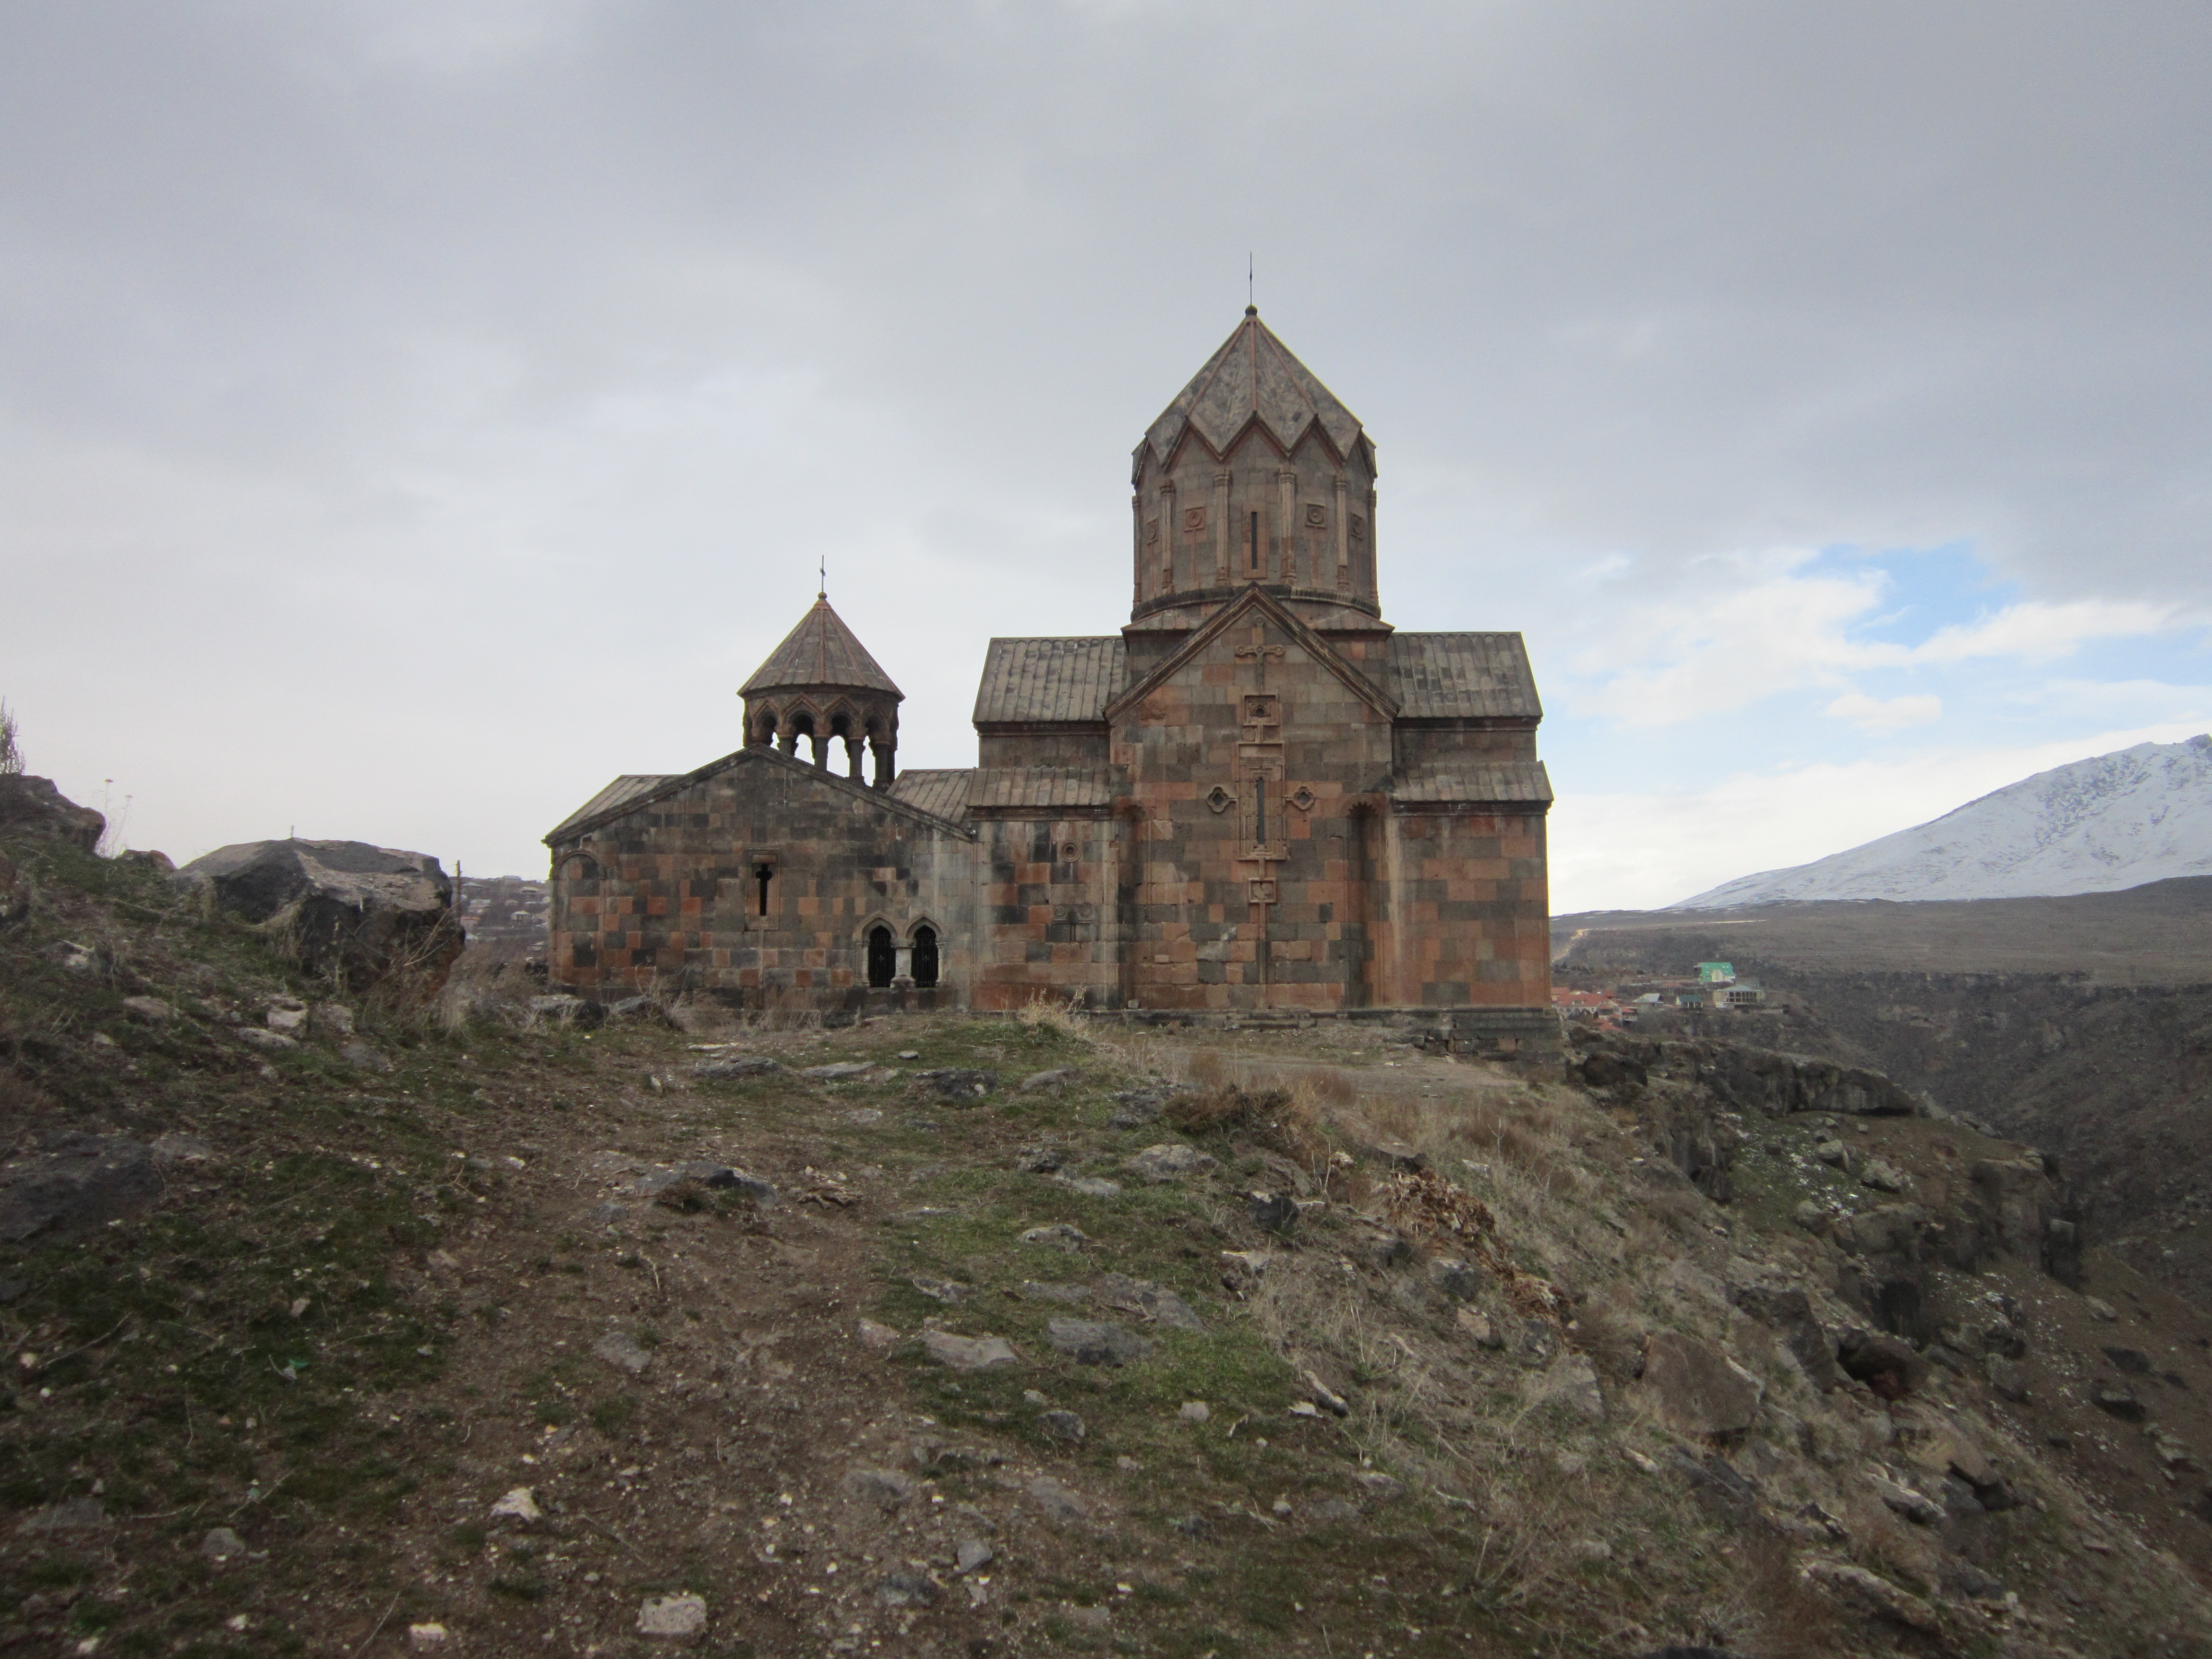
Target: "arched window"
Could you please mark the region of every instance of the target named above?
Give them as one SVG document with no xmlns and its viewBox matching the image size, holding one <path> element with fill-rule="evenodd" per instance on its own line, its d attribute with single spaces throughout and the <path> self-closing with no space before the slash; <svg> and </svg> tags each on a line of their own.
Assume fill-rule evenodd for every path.
<svg viewBox="0 0 2212 1659">
<path fill-rule="evenodd" d="M 889 927 L 880 924 L 870 929 L 867 934 L 867 975 L 869 986 L 875 988 L 887 988 L 891 985 L 896 971 L 896 949 L 892 934 Z"/>
<path fill-rule="evenodd" d="M 911 977 L 917 987 L 926 988 L 937 986 L 939 976 L 939 946 L 937 934 L 932 927 L 925 925 L 916 929 L 914 935 L 911 959 Z"/>
</svg>

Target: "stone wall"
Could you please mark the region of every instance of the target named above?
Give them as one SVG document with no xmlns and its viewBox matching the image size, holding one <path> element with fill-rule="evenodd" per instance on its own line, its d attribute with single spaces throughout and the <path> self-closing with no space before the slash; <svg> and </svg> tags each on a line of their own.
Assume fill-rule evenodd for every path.
<svg viewBox="0 0 2212 1659">
<path fill-rule="evenodd" d="M 670 793 L 556 847 L 550 980 L 591 997 L 665 988 L 709 991 L 750 1008 L 860 1006 L 868 998 L 866 932 L 880 921 L 906 946 L 922 924 L 935 927 L 940 942 L 941 1001 L 973 975 L 976 844 L 969 838 L 877 792 L 768 750 L 748 750 Z M 763 914 L 759 872 L 769 872 Z"/>
</svg>

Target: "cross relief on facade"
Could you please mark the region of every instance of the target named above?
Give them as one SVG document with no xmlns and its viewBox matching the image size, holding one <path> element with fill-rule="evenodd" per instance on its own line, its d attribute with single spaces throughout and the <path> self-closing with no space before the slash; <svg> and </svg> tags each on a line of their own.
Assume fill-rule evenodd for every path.
<svg viewBox="0 0 2212 1659">
<path fill-rule="evenodd" d="M 1245 797 L 1242 838 L 1246 847 L 1238 861 L 1256 866 L 1248 883 L 1249 902 L 1256 906 L 1272 906 L 1279 895 L 1272 866 L 1288 858 L 1288 812 L 1294 798 L 1311 802 L 1311 793 L 1302 787 L 1292 795 L 1284 794 L 1285 766 L 1280 694 L 1266 689 L 1267 663 L 1283 659 L 1285 647 L 1267 642 L 1263 625 L 1255 623 L 1246 644 L 1235 647 L 1234 658 L 1254 665 L 1254 689 L 1240 694 L 1240 723 L 1237 775 Z"/>
</svg>

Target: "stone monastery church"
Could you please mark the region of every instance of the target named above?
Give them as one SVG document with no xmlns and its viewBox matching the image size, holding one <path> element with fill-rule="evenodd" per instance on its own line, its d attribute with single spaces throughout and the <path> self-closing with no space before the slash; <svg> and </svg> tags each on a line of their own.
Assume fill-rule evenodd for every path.
<svg viewBox="0 0 2212 1659">
<path fill-rule="evenodd" d="M 589 998 L 680 987 L 749 1009 L 811 1010 L 837 1017 L 902 1008 L 1011 1009 L 1042 997 L 1103 1009 L 1364 1018 L 1413 1013 L 1464 1043 L 1504 1050 L 1550 1035 L 1546 814 L 1553 795 L 1534 744 L 1541 708 L 1518 633 L 1400 632 L 1381 618 L 1374 445 L 1359 422 L 1249 308 L 1241 324 L 1149 428 L 1133 455 L 1131 619 L 1115 634 L 991 641 L 974 710 L 979 763 L 969 769 L 896 769 L 900 690 L 823 597 L 742 688 L 744 746 L 686 775 L 620 776 L 551 832 L 550 981 Z"/>
</svg>

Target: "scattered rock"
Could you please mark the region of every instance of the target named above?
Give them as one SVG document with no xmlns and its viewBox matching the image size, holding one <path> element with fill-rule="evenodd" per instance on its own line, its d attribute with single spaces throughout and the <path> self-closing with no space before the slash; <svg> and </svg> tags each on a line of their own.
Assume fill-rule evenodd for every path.
<svg viewBox="0 0 2212 1659">
<path fill-rule="evenodd" d="M 1091 1291 L 1085 1286 L 1026 1280 L 1019 1285 L 1018 1293 L 1025 1299 L 1053 1302 L 1066 1304 L 1079 1304 L 1090 1300 Z"/>
<path fill-rule="evenodd" d="M 971 1339 L 940 1331 L 927 1330 L 922 1334 L 922 1344 L 927 1358 L 957 1370 L 971 1371 L 1018 1363 L 1018 1354 L 1005 1339 L 992 1334 Z"/>
<path fill-rule="evenodd" d="M 875 1599 L 878 1606 L 889 1608 L 928 1606 L 937 1599 L 938 1588 L 924 1572 L 910 1570 L 902 1570 L 885 1574 L 876 1582 Z"/>
<path fill-rule="evenodd" d="M 1138 1280 L 1119 1273 L 1105 1274 L 1094 1289 L 1098 1300 L 1105 1306 L 1142 1316 L 1161 1326 L 1203 1334 L 1204 1323 L 1178 1295 L 1152 1282 Z"/>
<path fill-rule="evenodd" d="M 210 1528 L 204 1536 L 198 1547 L 198 1553 L 207 1559 L 220 1563 L 242 1556 L 246 1553 L 246 1545 L 235 1531 L 227 1527 Z"/>
<path fill-rule="evenodd" d="M 1680 1333 L 1663 1332 L 1646 1339 L 1642 1385 L 1661 1418 L 1680 1432 L 1718 1439 L 1747 1431 L 1755 1419 L 1761 1391 L 1741 1370 L 1698 1340 Z"/>
<path fill-rule="evenodd" d="M 1036 1073 L 1026 1078 L 1018 1085 L 1018 1093 L 1048 1092 L 1056 1097 L 1063 1096 L 1066 1085 L 1079 1078 L 1079 1068 L 1066 1066 Z"/>
<path fill-rule="evenodd" d="M 121 1006 L 126 1015 L 132 1019 L 143 1024 L 156 1024 L 167 1022 L 176 1018 L 176 1011 L 172 1005 L 158 998 L 141 995 L 123 998 Z"/>
<path fill-rule="evenodd" d="M 896 1508 L 914 1498 L 917 1489 L 915 1482 L 908 1476 L 895 1470 L 864 1466 L 853 1468 L 843 1478 L 840 1486 L 848 1498 L 888 1510 Z"/>
<path fill-rule="evenodd" d="M 1937 1615 L 1929 1605 L 1865 1569 L 1845 1563 L 1814 1560 L 1801 1569 L 1800 1578 L 1855 1611 L 1932 1635 L 1941 1630 Z"/>
<path fill-rule="evenodd" d="M 1080 1364 L 1119 1367 L 1141 1357 L 1152 1346 L 1146 1340 L 1119 1326 L 1104 1322 L 1054 1318 L 1048 1322 L 1048 1336 L 1053 1349 Z"/>
<path fill-rule="evenodd" d="M 1606 1419 L 1606 1406 L 1597 1375 L 1592 1363 L 1582 1355 L 1571 1353 L 1562 1357 L 1551 1369 L 1544 1391 L 1545 1397 L 1562 1403 L 1590 1422 L 1601 1422 Z"/>
<path fill-rule="evenodd" d="M 1154 1182 L 1168 1182 L 1194 1172 L 1212 1169 L 1218 1160 L 1186 1143 L 1164 1143 L 1150 1146 L 1126 1159 L 1125 1167 Z"/>
<path fill-rule="evenodd" d="M 1848 1148 L 1838 1139 L 1831 1138 L 1817 1141 L 1814 1148 L 1814 1157 L 1821 1163 L 1848 1170 L 1851 1161 L 1851 1155 Z"/>
<path fill-rule="evenodd" d="M 894 1346 L 902 1340 L 900 1333 L 894 1328 L 871 1319 L 863 1318 L 858 1322 L 857 1333 L 863 1344 L 872 1348 L 884 1349 Z"/>
<path fill-rule="evenodd" d="M 1927 1361 L 1908 1341 L 1887 1333 L 1871 1333 L 1852 1328 L 1840 1333 L 1836 1358 L 1847 1376 L 1867 1385 L 1877 1396 L 1888 1401 L 1902 1400 L 1916 1389 L 1927 1376 Z"/>
<path fill-rule="evenodd" d="M 98 1531 L 112 1525 L 99 1498 L 88 1496 L 81 1496 L 31 1512 L 16 1528 L 21 1534 Z"/>
<path fill-rule="evenodd" d="M 343 1042 L 355 1036 L 356 1022 L 352 1011 L 345 1005 L 335 1002 L 322 1002 L 313 1006 L 309 1014 L 309 1028 L 312 1035 L 331 1041 Z"/>
<path fill-rule="evenodd" d="M 1048 1438 L 1067 1443 L 1079 1443 L 1085 1438 L 1086 1431 L 1083 1419 L 1077 1413 L 1061 1408 L 1042 1413 L 1036 1420 L 1039 1429 Z"/>
<path fill-rule="evenodd" d="M 0 1243 L 18 1243 L 36 1237 L 57 1238 L 92 1229 L 146 1207 L 160 1198 L 162 1185 L 152 1149 L 132 1139 L 72 1132 L 54 1138 L 45 1152 L 27 1157 L 0 1172 Z"/>
<path fill-rule="evenodd" d="M 1834 1345 L 1814 1314 L 1808 1294 L 1801 1285 L 1779 1282 L 1769 1277 L 1733 1278 L 1728 1289 L 1730 1298 L 1736 1305 L 1776 1331 L 1815 1388 L 1825 1391 L 1836 1386 L 1841 1379 L 1835 1361 Z"/>
<path fill-rule="evenodd" d="M 608 1332 L 594 1343 L 592 1352 L 604 1362 L 632 1376 L 641 1375 L 652 1364 L 652 1357 L 629 1333 Z"/>
<path fill-rule="evenodd" d="M 2147 1415 L 2146 1410 L 2140 1400 L 2131 1392 L 2118 1385 L 2100 1383 L 2092 1390 L 2092 1401 L 2098 1408 L 2121 1421 L 2142 1422 Z"/>
<path fill-rule="evenodd" d="M 1377 1471 L 1368 1471 L 1354 1475 L 1353 1480 L 1369 1502 L 1378 1504 L 1392 1504 L 1401 1500 L 1407 1497 L 1407 1488 L 1401 1482 L 1389 1474 Z"/>
<path fill-rule="evenodd" d="M 1463 1307 L 1455 1310 L 1455 1322 L 1459 1329 L 1484 1348 L 1495 1350 L 1504 1346 L 1503 1338 L 1496 1332 L 1492 1322 L 1486 1315 L 1474 1309 Z"/>
<path fill-rule="evenodd" d="M 1093 1177 L 1079 1177 L 1066 1180 L 1061 1183 L 1070 1190 L 1086 1196 L 1102 1199 L 1109 1199 L 1119 1196 L 1124 1191 L 1120 1184 L 1107 1179 Z"/>
<path fill-rule="evenodd" d="M 778 1061 L 764 1056 L 742 1056 L 701 1062 L 694 1066 L 695 1074 L 702 1078 L 724 1080 L 746 1079 L 782 1073 L 786 1068 Z"/>
<path fill-rule="evenodd" d="M 1986 1375 L 1990 1388 L 1999 1397 L 2015 1403 L 2026 1402 L 2029 1396 L 2024 1368 L 2014 1360 L 1998 1354 L 1990 1354 L 1985 1360 Z"/>
<path fill-rule="evenodd" d="M 1470 1301 L 1479 1295 L 1487 1281 L 1488 1276 L 1483 1270 L 1460 1258 L 1441 1257 L 1430 1260 L 1427 1269 L 1430 1284 L 1455 1303 Z"/>
<path fill-rule="evenodd" d="M 587 1030 L 596 1029 L 604 1024 L 606 1012 L 602 1004 L 568 994 L 550 994 L 530 998 L 526 1005 L 531 1025 L 557 1024 Z"/>
<path fill-rule="evenodd" d="M 1946 1517 L 1946 1506 L 1881 1468 L 1868 1469 L 1867 1479 L 1887 1507 L 1908 1520 L 1922 1525 L 1939 1524 Z"/>
<path fill-rule="evenodd" d="M 1178 1418 L 1183 1422 L 1194 1425 L 1203 1425 L 1210 1421 L 1210 1407 L 1205 1401 L 1191 1401 L 1184 1402 L 1178 1409 Z"/>
<path fill-rule="evenodd" d="M 303 1007 L 271 1006 L 264 1014 L 264 1024 L 270 1030 L 283 1035 L 295 1037 L 307 1030 L 309 1020 L 308 1012 Z"/>
<path fill-rule="evenodd" d="M 973 1068 L 945 1067 L 915 1072 L 913 1081 L 932 1097 L 949 1104 L 974 1104 L 984 1099 L 999 1084 L 997 1073 Z"/>
<path fill-rule="evenodd" d="M 873 1061 L 862 1060 L 831 1063 L 802 1069 L 799 1075 L 811 1079 L 828 1081 L 841 1080 L 866 1074 L 877 1069 Z"/>
<path fill-rule="evenodd" d="M 207 1141 L 198 1136 L 173 1132 L 158 1136 L 152 1145 L 152 1152 L 156 1164 L 194 1164 L 208 1162 L 214 1158 L 213 1149 Z"/>
<path fill-rule="evenodd" d="M 1799 1202 L 1793 1210 L 1792 1218 L 1796 1225 L 1816 1234 L 1826 1232 L 1831 1226 L 1831 1214 L 1818 1200 L 1808 1199 Z"/>
<path fill-rule="evenodd" d="M 296 1050 L 300 1045 L 294 1038 L 263 1027 L 244 1026 L 236 1028 L 234 1034 L 242 1043 L 258 1050 L 273 1053 Z"/>
<path fill-rule="evenodd" d="M 771 1182 L 749 1172 L 708 1160 L 696 1160 L 679 1165 L 675 1172 L 678 1177 L 691 1180 L 709 1189 L 740 1192 L 759 1208 L 771 1208 L 778 1200 L 778 1190 Z"/>
<path fill-rule="evenodd" d="M 965 1539 L 959 1541 L 956 1549 L 955 1561 L 957 1572 L 965 1575 L 989 1564 L 995 1557 L 995 1552 L 988 1543 L 976 1539 Z"/>
<path fill-rule="evenodd" d="M 1068 1149 L 1052 1143 L 1044 1143 L 1020 1149 L 1016 1155 L 1016 1167 L 1023 1172 L 1049 1175 L 1057 1172 L 1069 1161 L 1072 1155 Z"/>
<path fill-rule="evenodd" d="M 1412 1259 L 1413 1253 L 1409 1242 L 1397 1231 L 1371 1224 L 1357 1224 L 1346 1245 L 1346 1254 L 1362 1265 L 1377 1272 L 1385 1272 Z"/>
<path fill-rule="evenodd" d="M 1158 1119 L 1172 1091 L 1166 1083 L 1159 1082 L 1118 1092 L 1112 1097 L 1115 1108 L 1109 1121 L 1109 1127 L 1116 1130 L 1144 1127 Z"/>
<path fill-rule="evenodd" d="M 424 1652 L 442 1650 L 449 1643 L 451 1634 L 441 1622 L 410 1624 L 408 1630 L 409 1644 L 411 1651 Z"/>
<path fill-rule="evenodd" d="M 1024 1243 L 1070 1252 L 1079 1251 L 1089 1242 L 1087 1237 L 1073 1225 L 1063 1223 L 1041 1226 L 1027 1230 L 1019 1235 L 1019 1240 Z"/>
<path fill-rule="evenodd" d="M 1304 1514 L 1308 1520 L 1316 1524 L 1344 1524 L 1358 1520 L 1362 1511 L 1357 1504 L 1343 1498 L 1331 1496 L 1309 1503 L 1304 1506 Z"/>
<path fill-rule="evenodd" d="M 1990 1601 L 2003 1601 L 2007 1591 L 2002 1582 L 1969 1562 L 1954 1559 L 1946 1563 L 1941 1577 L 1941 1586 L 1947 1594 L 1962 1599 Z"/>
<path fill-rule="evenodd" d="M 1279 1235 L 1288 1233 L 1295 1224 L 1300 1211 L 1297 1201 L 1290 1194 L 1255 1191 L 1248 1194 L 1248 1216 L 1252 1224 L 1266 1231 Z"/>
<path fill-rule="evenodd" d="M 535 1500 L 533 1489 L 526 1486 L 518 1486 L 508 1491 L 492 1505 L 489 1513 L 492 1519 L 532 1522 L 542 1519 L 542 1511 Z"/>
<path fill-rule="evenodd" d="M 1081 1522 L 1088 1517 L 1088 1504 L 1080 1496 L 1054 1479 L 1041 1476 L 1029 1482 L 1025 1491 L 1047 1518 L 1062 1523 Z"/>
<path fill-rule="evenodd" d="M 687 1593 L 666 1596 L 647 1597 L 641 1603 L 635 1630 L 641 1635 L 665 1638 L 690 1638 L 704 1631 L 708 1620 L 707 1602 L 698 1595 Z"/>
<path fill-rule="evenodd" d="M 1348 1417 L 1350 1411 L 1349 1401 L 1331 1389 L 1311 1370 L 1304 1373 L 1303 1381 L 1313 1403 L 1339 1418 Z"/>
<path fill-rule="evenodd" d="M 940 1279 L 921 1275 L 913 1275 L 908 1281 L 917 1291 L 933 1300 L 948 1304 L 957 1304 L 965 1301 L 973 1292 L 974 1286 L 960 1282 Z"/>
<path fill-rule="evenodd" d="M 1171 1524 L 1176 1532 L 1186 1537 L 1199 1540 L 1212 1538 L 1215 1530 L 1213 1522 L 1202 1514 L 1194 1513 L 1175 1520 Z"/>
<path fill-rule="evenodd" d="M 2149 1357 L 2139 1350 L 2131 1347 L 2106 1346 L 2101 1351 L 2118 1370 L 2127 1375 L 2138 1376 L 2149 1375 L 2153 1368 Z"/>
<path fill-rule="evenodd" d="M 60 840 L 87 853 L 94 852 L 107 824 L 102 813 L 79 805 L 63 796 L 51 779 L 21 774 L 0 774 L 0 834 L 13 838 L 36 836 Z"/>
<path fill-rule="evenodd" d="M 1894 1194 L 1905 1194 L 1911 1189 L 1911 1179 L 1894 1165 L 1881 1158 L 1870 1157 L 1865 1159 L 1859 1172 L 1859 1178 L 1863 1184 L 1876 1190 Z"/>
<path fill-rule="evenodd" d="M 378 1050 L 366 1042 L 354 1042 L 344 1044 L 340 1050 L 340 1057 L 344 1062 L 358 1070 L 382 1074 L 390 1073 L 394 1069 L 393 1063 Z"/>
</svg>

